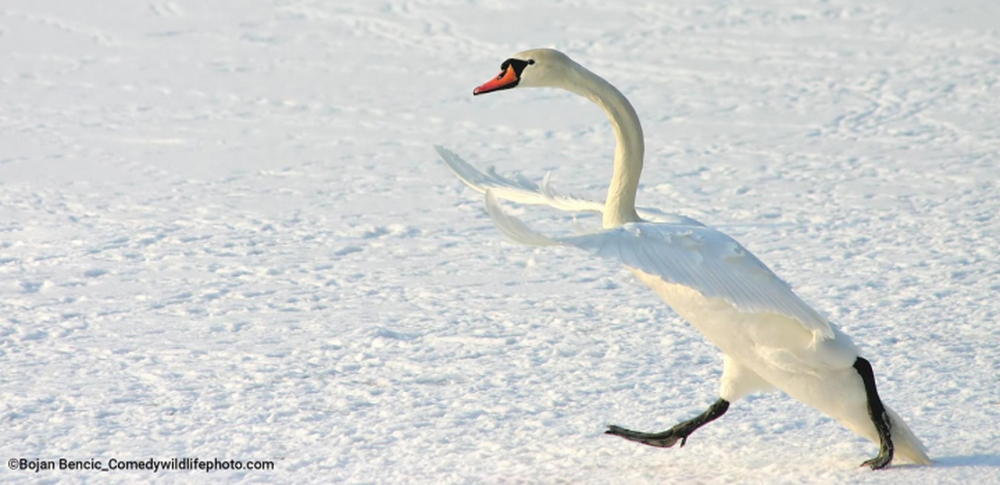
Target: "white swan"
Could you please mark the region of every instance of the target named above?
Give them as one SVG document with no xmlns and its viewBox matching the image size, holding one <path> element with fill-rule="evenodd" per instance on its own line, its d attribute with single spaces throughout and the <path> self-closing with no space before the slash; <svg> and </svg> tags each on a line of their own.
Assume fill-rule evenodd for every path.
<svg viewBox="0 0 1000 485">
<path fill-rule="evenodd" d="M 561 53 L 547 48 L 521 52 L 502 63 L 500 75 L 474 90 L 475 95 L 518 87 L 550 87 L 566 89 L 591 100 L 607 113 L 617 140 L 612 181 L 604 204 L 556 194 L 546 179 L 541 186 L 480 172 L 446 149 L 435 147 L 447 164 L 467 185 L 486 194 L 487 211 L 499 229 L 514 240 L 531 245 L 563 245 L 577 247 L 598 256 L 622 262 L 725 354 L 718 400 L 702 414 L 660 433 L 645 433 L 612 426 L 605 433 L 653 446 L 670 447 L 679 441 L 682 447 L 693 430 L 725 414 L 729 404 L 753 392 L 776 388 L 836 419 L 855 433 L 879 445 L 879 455 L 861 464 L 876 469 L 884 468 L 896 457 L 918 464 L 931 464 L 923 445 L 896 413 L 881 403 L 871 367 L 848 336 L 796 296 L 788 285 L 741 245 L 728 236 L 688 218 L 635 209 L 635 198 L 643 162 L 644 142 L 640 122 L 631 104 L 614 86 Z M 546 204 L 564 210 L 602 212 L 603 231 L 571 237 L 553 238 L 538 233 L 502 210 L 496 197 L 531 204 Z"/>
</svg>

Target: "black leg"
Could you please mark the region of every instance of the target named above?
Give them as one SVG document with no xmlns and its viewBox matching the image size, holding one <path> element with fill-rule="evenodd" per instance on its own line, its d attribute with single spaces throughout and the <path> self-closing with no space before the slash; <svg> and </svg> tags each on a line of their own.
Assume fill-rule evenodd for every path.
<svg viewBox="0 0 1000 485">
<path fill-rule="evenodd" d="M 685 445 L 688 436 L 700 427 L 722 416 L 728 409 L 730 403 L 721 398 L 701 414 L 690 420 L 679 423 L 667 431 L 656 433 L 646 433 L 634 431 L 612 425 L 605 433 L 622 437 L 628 440 L 658 447 L 673 447 L 679 439 L 681 448 Z"/>
<path fill-rule="evenodd" d="M 863 380 L 867 397 L 868 411 L 880 438 L 880 447 L 879 454 L 874 458 L 866 461 L 860 466 L 867 466 L 874 470 L 885 468 L 893 459 L 894 450 L 891 438 L 891 422 L 877 392 L 874 375 L 871 365 L 866 359 L 860 357 L 854 362 L 854 367 Z"/>
</svg>

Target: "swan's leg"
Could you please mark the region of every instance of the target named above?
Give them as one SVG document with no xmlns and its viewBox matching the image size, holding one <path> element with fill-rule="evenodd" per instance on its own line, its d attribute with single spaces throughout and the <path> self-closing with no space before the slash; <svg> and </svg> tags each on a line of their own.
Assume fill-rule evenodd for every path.
<svg viewBox="0 0 1000 485">
<path fill-rule="evenodd" d="M 723 353 L 724 366 L 719 387 L 719 397 L 731 403 L 735 402 L 749 394 L 756 392 L 773 390 L 773 387 L 766 381 L 754 372 L 741 364 L 727 355 Z"/>
<path fill-rule="evenodd" d="M 629 440 L 660 447 L 672 447 L 679 440 L 683 447 L 688 436 L 698 428 L 720 417 L 727 411 L 730 404 L 753 392 L 772 390 L 772 386 L 754 372 L 727 355 L 723 354 L 724 366 L 719 389 L 719 399 L 705 412 L 691 420 L 680 423 L 669 430 L 659 433 L 645 433 L 633 431 L 616 426 L 610 426 L 606 433 L 623 437 Z"/>
<path fill-rule="evenodd" d="M 877 392 L 874 375 L 871 365 L 866 359 L 860 357 L 854 362 L 854 367 L 861 377 L 864 383 L 866 393 L 868 410 L 870 416 L 877 431 L 880 441 L 880 447 L 879 454 L 874 458 L 866 461 L 860 466 L 867 466 L 874 470 L 886 467 L 893 460 L 894 449 L 891 437 L 891 422 Z"/>
<path fill-rule="evenodd" d="M 622 437 L 628 440 L 658 447 L 673 447 L 679 440 L 681 448 L 685 445 L 687 437 L 700 427 L 722 416 L 728 409 L 730 402 L 720 398 L 704 412 L 693 419 L 679 423 L 667 431 L 652 433 L 639 432 L 612 425 L 605 433 Z"/>
</svg>

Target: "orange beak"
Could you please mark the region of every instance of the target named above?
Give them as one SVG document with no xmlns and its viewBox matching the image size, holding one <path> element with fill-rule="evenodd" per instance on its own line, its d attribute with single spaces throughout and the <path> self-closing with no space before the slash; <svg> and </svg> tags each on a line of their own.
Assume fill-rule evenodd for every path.
<svg viewBox="0 0 1000 485">
<path fill-rule="evenodd" d="M 512 66 L 509 66 L 496 77 L 474 89 L 473 94 L 478 95 L 500 90 L 514 88 L 520 79 Z"/>
</svg>

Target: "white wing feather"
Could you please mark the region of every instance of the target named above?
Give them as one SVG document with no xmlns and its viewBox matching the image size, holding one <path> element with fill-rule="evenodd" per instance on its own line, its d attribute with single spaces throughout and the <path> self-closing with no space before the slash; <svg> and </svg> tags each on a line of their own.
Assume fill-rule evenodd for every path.
<svg viewBox="0 0 1000 485">
<path fill-rule="evenodd" d="M 562 211 L 577 212 L 603 212 L 604 203 L 580 198 L 570 195 L 561 194 L 550 184 L 550 174 L 546 174 L 541 184 L 536 184 L 519 175 L 514 175 L 515 180 L 498 174 L 491 168 L 484 172 L 469 164 L 456 154 L 440 146 L 434 146 L 442 159 L 459 179 L 469 187 L 481 193 L 491 191 L 498 198 L 518 203 L 532 205 L 546 205 Z M 637 213 L 643 220 L 685 225 L 704 226 L 703 224 L 689 217 L 666 213 L 652 208 L 637 208 Z"/>
<path fill-rule="evenodd" d="M 548 237 L 533 230 L 517 218 L 504 212 L 490 189 L 486 194 L 487 211 L 499 229 L 513 240 L 530 245 L 565 245 L 583 249 L 602 258 L 616 260 L 628 266 L 659 277 L 667 282 L 692 288 L 705 296 L 723 299 L 740 311 L 751 313 L 775 313 L 795 319 L 821 340 L 833 338 L 834 334 L 829 322 L 794 294 L 788 284 L 779 278 L 757 258 L 731 237 L 709 227 L 646 222 L 626 224 L 620 227 L 577 236 L 557 238 Z"/>
</svg>

